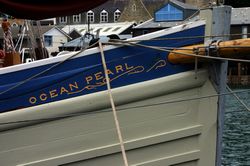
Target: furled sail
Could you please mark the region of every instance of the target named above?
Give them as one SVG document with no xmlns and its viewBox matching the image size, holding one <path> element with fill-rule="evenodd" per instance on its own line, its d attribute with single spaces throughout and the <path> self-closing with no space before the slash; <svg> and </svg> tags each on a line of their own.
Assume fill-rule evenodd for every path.
<svg viewBox="0 0 250 166">
<path fill-rule="evenodd" d="M 55 17 L 76 14 L 86 11 L 87 11 L 97 6 L 98 6 L 107 1 L 108 0 L 81 0 L 83 1 L 75 0 L 62 0 L 58 1 L 44 0 L 12 0 L 0 0 L 0 12 L 5 13 L 12 16 L 16 18 L 20 18 L 27 19 L 37 20 Z"/>
</svg>

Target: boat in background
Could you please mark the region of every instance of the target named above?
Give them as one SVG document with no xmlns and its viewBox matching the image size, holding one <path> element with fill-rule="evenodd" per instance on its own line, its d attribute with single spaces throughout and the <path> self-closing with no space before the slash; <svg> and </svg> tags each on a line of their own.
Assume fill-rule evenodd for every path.
<svg viewBox="0 0 250 166">
<path fill-rule="evenodd" d="M 203 20 L 191 22 L 167 29 L 147 34 L 115 43 L 96 47 L 51 58 L 4 68 L 0 69 L 0 162 L 4 165 L 123 165 L 120 147 L 121 143 L 117 137 L 117 126 L 112 115 L 110 93 L 113 96 L 124 144 L 129 165 L 196 165 L 203 166 L 220 165 L 221 137 L 223 122 L 223 98 L 220 94 L 224 92 L 226 80 L 227 61 L 217 61 L 196 64 L 175 64 L 168 61 L 168 52 L 164 48 L 177 48 L 206 42 L 202 36 L 207 35 L 210 28 L 210 36 L 229 33 L 230 7 L 220 6 L 203 12 L 214 19 L 212 28 Z M 221 17 L 225 20 L 222 27 Z M 102 60 L 104 54 L 106 62 Z M 111 91 L 108 86 L 110 81 Z"/>
</svg>

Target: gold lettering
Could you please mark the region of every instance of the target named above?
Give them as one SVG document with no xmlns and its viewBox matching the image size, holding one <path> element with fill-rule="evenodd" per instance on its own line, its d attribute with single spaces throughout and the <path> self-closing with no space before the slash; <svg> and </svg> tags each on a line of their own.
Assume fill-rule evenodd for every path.
<svg viewBox="0 0 250 166">
<path fill-rule="evenodd" d="M 111 70 L 107 69 L 107 73 L 110 74 L 114 75 L 114 74 Z"/>
<path fill-rule="evenodd" d="M 43 94 L 40 95 L 40 100 L 43 101 L 47 100 L 47 95 L 43 93 Z"/>
<path fill-rule="evenodd" d="M 35 104 L 37 101 L 36 97 L 31 97 L 30 96 L 29 101 L 31 104 Z"/>
<path fill-rule="evenodd" d="M 116 73 L 119 73 L 119 71 L 123 72 L 123 69 L 122 65 L 119 65 L 115 67 L 116 71 Z"/>
<path fill-rule="evenodd" d="M 134 68 L 134 66 L 130 66 L 130 68 L 126 62 L 125 65 L 126 70 L 129 70 Z"/>
<path fill-rule="evenodd" d="M 52 98 L 53 98 L 58 96 L 57 90 L 51 90 L 53 91 L 49 91 L 51 99 Z"/>
<path fill-rule="evenodd" d="M 85 78 L 87 82 L 88 85 L 92 79 L 93 81 L 93 77 L 91 76 L 89 76 Z"/>
<path fill-rule="evenodd" d="M 61 86 L 60 94 L 62 95 L 64 93 L 68 93 L 68 90 L 66 88 L 62 87 Z"/>
<path fill-rule="evenodd" d="M 95 79 L 98 80 L 103 79 L 103 75 L 102 72 L 97 72 L 99 73 L 93 74 L 95 75 Z"/>
<path fill-rule="evenodd" d="M 72 92 L 73 90 L 73 88 L 78 89 L 79 89 L 77 82 L 74 82 L 74 84 L 69 84 L 69 87 Z"/>
</svg>

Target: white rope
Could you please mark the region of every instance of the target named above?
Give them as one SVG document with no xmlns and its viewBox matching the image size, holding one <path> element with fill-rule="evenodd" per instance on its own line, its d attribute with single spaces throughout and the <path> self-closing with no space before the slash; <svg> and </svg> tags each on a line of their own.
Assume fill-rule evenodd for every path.
<svg viewBox="0 0 250 166">
<path fill-rule="evenodd" d="M 164 105 L 180 103 L 190 101 L 205 99 L 213 97 L 223 96 L 235 94 L 240 93 L 246 93 L 250 92 L 250 89 L 246 89 L 248 90 L 240 90 L 229 92 L 222 93 L 216 94 L 217 93 L 201 96 L 197 97 L 183 98 L 177 98 L 158 103 L 142 105 L 140 105 L 129 107 L 125 107 L 118 110 L 118 111 L 122 111 L 129 110 L 137 108 L 144 108 L 151 107 L 159 105 Z M 12 121 L 0 123 L 0 127 L 1 125 L 12 124 L 23 123 L 41 121 L 56 120 L 62 118 L 74 117 L 79 116 L 90 114 L 94 114 L 99 113 L 108 112 L 111 110 L 97 110 L 99 111 L 95 111 L 76 113 L 70 114 L 48 118 L 32 119 L 28 119 L 20 121 Z M 1 134 L 1 130 L 0 132 Z"/>
<path fill-rule="evenodd" d="M 22 30 L 21 32 L 23 33 L 19 36 L 18 41 L 16 43 L 15 47 L 14 47 L 14 50 L 17 50 L 17 47 L 19 45 L 19 42 L 21 42 L 20 44 L 21 46 L 22 40 L 23 40 L 23 35 L 24 35 L 24 28 Z M 23 26 L 24 27 L 24 26 Z M 21 28 L 22 28 L 22 27 Z"/>
<path fill-rule="evenodd" d="M 145 5 L 142 1 L 143 0 L 140 0 L 140 2 L 145 10 L 146 10 L 147 14 L 151 17 L 149 18 L 153 18 L 149 11 L 148 10 Z"/>
<path fill-rule="evenodd" d="M 188 56 L 196 57 L 206 59 L 221 60 L 225 60 L 239 62 L 243 62 L 250 63 L 250 60 L 244 59 L 229 58 L 217 57 L 212 56 L 208 56 L 193 54 L 186 53 L 174 51 L 173 50 L 165 49 L 162 47 L 153 46 L 145 45 L 141 44 L 128 41 L 120 41 L 120 43 L 116 42 L 107 42 L 106 44 L 118 45 L 118 44 L 122 45 L 131 46 L 137 46 L 141 47 L 148 48 L 160 51 L 168 52 L 168 53 L 172 52 L 173 53 L 180 54 Z"/>
<path fill-rule="evenodd" d="M 250 111 L 250 110 L 246 104 L 241 100 L 237 94 L 233 92 L 231 88 L 228 86 L 225 87 L 227 88 L 229 92 L 231 92 L 236 99 L 244 106 L 247 111 Z"/>
<path fill-rule="evenodd" d="M 101 43 L 102 42 L 99 42 L 99 46 L 102 60 L 105 76 L 107 85 L 108 91 L 109 96 L 111 105 L 112 106 L 112 110 L 115 122 L 116 128 L 120 143 L 122 154 L 124 162 L 124 165 L 127 166 L 128 166 L 128 162 L 123 140 L 120 127 L 117 114 L 116 111 L 116 109 L 113 98 L 111 91 L 110 80 L 108 75 L 106 63 L 104 54 L 103 47 Z"/>
<path fill-rule="evenodd" d="M 22 32 L 20 45 L 19 46 L 18 52 L 21 53 L 22 46 L 25 33 L 26 29 L 26 26 L 24 25 Z"/>
</svg>

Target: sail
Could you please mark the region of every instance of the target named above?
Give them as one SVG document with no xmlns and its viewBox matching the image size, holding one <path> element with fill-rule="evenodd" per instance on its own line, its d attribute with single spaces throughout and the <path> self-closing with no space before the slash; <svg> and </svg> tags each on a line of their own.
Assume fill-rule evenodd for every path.
<svg viewBox="0 0 250 166">
<path fill-rule="evenodd" d="M 81 0 L 83 1 L 75 0 L 62 0 L 58 1 L 44 0 L 40 1 L 34 0 L 26 0 L 22 1 L 18 0 L 0 0 L 0 12 L 5 13 L 12 16 L 16 18 L 20 18 L 27 19 L 37 20 L 55 17 L 64 16 L 81 13 L 82 12 L 87 11 L 97 6 L 98 6 L 107 1 L 108 0 Z"/>
</svg>

